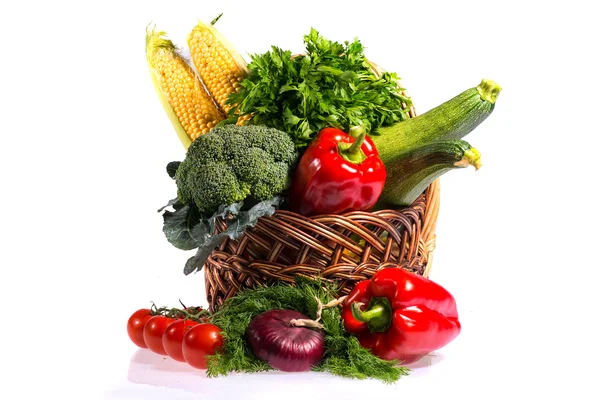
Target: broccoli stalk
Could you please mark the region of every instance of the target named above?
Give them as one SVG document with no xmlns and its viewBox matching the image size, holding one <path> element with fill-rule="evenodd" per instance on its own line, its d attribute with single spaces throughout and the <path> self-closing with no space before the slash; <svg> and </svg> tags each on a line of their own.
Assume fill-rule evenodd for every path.
<svg viewBox="0 0 600 400">
<path fill-rule="evenodd" d="M 291 176 L 298 158 L 298 153 L 292 140 L 288 134 L 273 128 L 257 125 L 242 126 L 232 125 L 225 125 L 197 138 L 189 147 L 185 158 L 179 166 L 175 174 L 175 178 L 178 190 L 178 199 L 184 204 L 194 204 L 202 214 L 214 213 L 220 205 L 229 205 L 249 198 L 258 201 L 269 199 L 289 188 Z"/>
</svg>

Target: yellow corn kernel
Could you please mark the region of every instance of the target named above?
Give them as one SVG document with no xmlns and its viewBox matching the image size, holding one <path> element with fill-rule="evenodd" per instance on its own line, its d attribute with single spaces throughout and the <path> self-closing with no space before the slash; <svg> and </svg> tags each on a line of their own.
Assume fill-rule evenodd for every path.
<svg viewBox="0 0 600 400">
<path fill-rule="evenodd" d="M 193 69 L 177 50 L 173 42 L 164 38 L 165 32 L 147 31 L 146 42 L 146 55 L 153 82 L 160 99 L 183 144 L 186 149 L 197 137 L 207 132 L 225 117 L 204 87 Z"/>
<path fill-rule="evenodd" d="M 225 104 L 230 93 L 237 91 L 241 83 L 249 73 L 246 62 L 228 41 L 212 25 L 216 20 L 208 25 L 199 21 L 188 36 L 188 44 L 194 65 L 204 84 L 222 111 L 227 114 L 232 106 Z"/>
<path fill-rule="evenodd" d="M 239 117 L 236 123 L 236 125 L 242 126 L 249 120 L 254 116 L 251 114 L 247 114 Z"/>
</svg>

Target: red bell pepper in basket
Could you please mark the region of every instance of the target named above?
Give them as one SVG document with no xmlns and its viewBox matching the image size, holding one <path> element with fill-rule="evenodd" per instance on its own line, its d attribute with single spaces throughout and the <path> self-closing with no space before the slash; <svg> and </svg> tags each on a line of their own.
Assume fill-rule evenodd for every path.
<svg viewBox="0 0 600 400">
<path fill-rule="evenodd" d="M 363 210 L 368 210 L 375 205 L 380 196 L 383 189 L 386 177 L 385 166 L 379 158 L 377 149 L 362 127 L 356 127 L 348 134 L 336 128 L 325 128 L 320 131 L 318 136 L 305 152 L 300 161 L 290 187 L 290 207 L 292 211 L 306 216 L 322 214 L 340 214 L 348 211 Z"/>
<path fill-rule="evenodd" d="M 342 315 L 347 332 L 357 335 L 360 344 L 369 349 L 378 357 L 388 360 L 400 360 L 404 364 L 415 362 L 429 353 L 446 345 L 458 335 L 461 329 L 455 301 L 452 295 L 440 285 L 421 276 L 398 268 L 386 268 L 375 273 L 371 280 L 360 281 L 346 298 Z"/>
</svg>

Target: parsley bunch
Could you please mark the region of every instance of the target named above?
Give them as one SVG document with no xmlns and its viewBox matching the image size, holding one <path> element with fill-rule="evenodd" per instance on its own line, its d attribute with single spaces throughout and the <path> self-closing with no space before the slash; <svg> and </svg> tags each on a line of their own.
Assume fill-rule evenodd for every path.
<svg viewBox="0 0 600 400">
<path fill-rule="evenodd" d="M 330 126 L 348 131 L 351 126 L 363 125 L 368 133 L 376 134 L 377 128 L 407 119 L 411 100 L 402 94 L 402 89 L 398 84 L 399 79 L 395 73 L 385 72 L 380 76 L 376 75 L 364 54 L 364 47 L 358 39 L 343 44 L 325 39 L 313 28 L 308 35 L 304 35 L 305 54 L 293 57 L 290 51 L 285 51 L 275 46 L 269 52 L 251 56 L 250 74 L 242 83 L 239 92 L 230 94 L 227 102 L 231 105 L 230 116 L 253 115 L 250 123 L 270 126 L 289 133 L 298 148 L 306 147 L 323 127 Z"/>
</svg>

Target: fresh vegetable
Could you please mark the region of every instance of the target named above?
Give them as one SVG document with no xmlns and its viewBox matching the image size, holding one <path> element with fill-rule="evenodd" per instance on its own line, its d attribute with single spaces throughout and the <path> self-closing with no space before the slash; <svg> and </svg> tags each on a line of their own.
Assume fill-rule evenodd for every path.
<svg viewBox="0 0 600 400">
<path fill-rule="evenodd" d="M 226 114 L 232 106 L 225 104 L 229 94 L 237 91 L 240 87 L 240 83 L 249 73 L 246 62 L 236 50 L 214 26 L 221 14 L 209 24 L 199 21 L 189 35 L 187 41 L 191 54 L 191 58 L 202 81 L 220 109 Z"/>
<path fill-rule="evenodd" d="M 194 326 L 188 330 L 183 337 L 182 350 L 183 357 L 188 364 L 194 368 L 203 369 L 207 369 L 207 356 L 214 355 L 223 345 L 223 338 L 221 334 L 221 330 L 218 326 L 208 323 L 202 323 Z"/>
<path fill-rule="evenodd" d="M 436 141 L 413 149 L 406 152 L 394 163 L 387 168 L 387 178 L 384 191 L 377 206 L 379 208 L 385 208 L 401 206 L 407 206 L 413 203 L 420 194 L 436 179 L 448 171 L 459 168 L 464 168 L 470 165 L 474 166 L 477 171 L 481 165 L 479 151 L 463 140 L 450 139 Z"/>
<path fill-rule="evenodd" d="M 209 312 L 201 307 L 168 308 L 164 307 L 159 308 L 152 304 L 152 309 L 140 309 L 133 313 L 128 322 L 128 333 L 133 342 L 142 348 L 148 348 L 155 353 L 168 356 L 178 361 L 185 362 L 183 354 L 183 340 L 187 332 L 193 327 L 199 324 L 205 324 L 210 318 Z M 198 351 L 202 352 L 202 358 L 215 340 L 210 339 L 205 344 L 203 349 L 197 350 L 193 347 L 189 351 L 188 357 L 193 362 L 201 357 Z M 196 349 L 200 346 L 196 344 Z"/>
<path fill-rule="evenodd" d="M 289 372 L 301 372 L 308 371 L 322 361 L 325 351 L 325 335 L 323 331 L 314 325 L 308 323 L 313 321 L 303 314 L 294 310 L 284 310 L 278 309 L 264 312 L 253 318 L 247 329 L 247 337 L 248 343 L 256 356 L 278 370 Z"/>
<path fill-rule="evenodd" d="M 368 210 L 375 205 L 383 189 L 386 178 L 385 166 L 378 156 L 377 150 L 362 128 L 354 131 L 352 136 L 336 128 L 325 128 L 319 134 L 316 139 L 304 153 L 297 167 L 290 190 L 290 209 L 305 216 L 333 213 L 337 214 L 357 210 Z"/>
<path fill-rule="evenodd" d="M 273 215 L 283 202 L 282 197 L 276 196 L 258 203 L 249 208 L 244 206 L 244 202 L 235 203 L 229 206 L 221 206 L 211 217 L 203 217 L 194 205 L 184 205 L 176 199 L 170 201 L 168 205 L 160 209 L 159 212 L 164 210 L 163 217 L 164 222 L 163 231 L 169 242 L 179 249 L 186 250 L 197 248 L 196 254 L 188 259 L 184 268 L 184 274 L 200 271 L 211 252 L 228 238 L 237 239 L 242 236 L 246 229 L 256 225 L 260 217 Z M 217 221 L 226 225 L 225 230 L 219 233 L 213 231 Z M 172 205 L 174 211 L 165 210 Z"/>
<path fill-rule="evenodd" d="M 207 374 L 211 376 L 225 375 L 232 372 L 254 372 L 270 370 L 271 366 L 255 356 L 246 338 L 246 332 L 252 320 L 258 315 L 274 309 L 286 309 L 295 310 L 312 319 L 317 319 L 318 307 L 317 297 L 324 305 L 336 299 L 335 285 L 324 281 L 298 277 L 294 286 L 282 283 L 242 290 L 235 296 L 229 299 L 213 314 L 211 322 L 221 327 L 223 331 L 224 343 L 222 351 L 209 358 Z M 407 369 L 398 365 L 397 361 L 385 361 L 375 356 L 367 349 L 361 346 L 356 337 L 347 333 L 344 329 L 339 306 L 322 310 L 321 321 L 324 328 L 326 352 L 322 363 L 312 369 L 316 371 L 326 371 L 339 376 L 362 379 L 373 378 L 392 383 L 408 373 Z"/>
<path fill-rule="evenodd" d="M 127 327 L 128 336 L 132 341 L 135 344 L 139 347 L 144 348 L 148 347 L 145 342 L 143 333 L 145 324 L 153 315 L 150 309 L 143 308 L 136 311 L 132 314 L 128 320 Z"/>
<path fill-rule="evenodd" d="M 215 104 L 192 68 L 178 51 L 172 41 L 165 38 L 165 32 L 157 32 L 153 30 L 147 30 L 146 37 L 146 57 L 152 80 L 160 100 L 185 148 L 189 146 L 191 142 L 199 136 L 206 133 L 226 117 Z"/>
<path fill-rule="evenodd" d="M 168 355 L 164 348 L 162 340 L 163 334 L 170 323 L 174 321 L 174 318 L 170 318 L 162 315 L 155 315 L 148 320 L 144 326 L 143 333 L 144 342 L 149 349 L 155 353 L 163 355 Z"/>
<path fill-rule="evenodd" d="M 343 312 L 344 325 L 347 331 L 356 335 L 363 346 L 370 349 L 376 356 L 386 360 L 401 360 L 405 365 L 416 361 L 433 351 L 439 349 L 451 342 L 459 333 L 461 328 L 454 298 L 448 291 L 438 284 L 419 275 L 397 268 L 387 268 L 379 271 L 369 280 L 359 282 L 347 297 Z"/>
<path fill-rule="evenodd" d="M 199 322 L 189 319 L 179 319 L 170 323 L 165 330 L 162 336 L 162 345 L 167 355 L 176 361 L 185 362 L 183 355 L 182 348 L 183 339 L 185 334 L 192 327 L 199 324 Z"/>
<path fill-rule="evenodd" d="M 250 123 L 270 126 L 289 133 L 299 148 L 308 146 L 320 130 L 328 126 L 347 131 L 354 126 L 364 126 L 368 133 L 384 125 L 388 125 L 407 119 L 411 102 L 409 98 L 403 95 L 396 74 L 386 72 L 378 76 L 365 56 L 363 44 L 357 39 L 351 42 L 340 43 L 328 40 L 319 34 L 318 30 L 312 29 L 304 38 L 305 54 L 292 57 L 292 53 L 272 45 L 272 50 L 263 54 L 252 55 L 249 66 L 250 74 L 241 84 L 239 91 L 229 94 L 228 103 L 233 106 L 229 114 L 235 116 L 239 114 L 252 116 Z"/>
<path fill-rule="evenodd" d="M 188 149 L 185 159 L 176 170 L 175 179 L 177 184 L 178 198 L 183 204 L 194 204 L 201 214 L 213 214 L 221 204 L 227 206 L 247 198 L 259 201 L 269 199 L 287 189 L 290 183 L 292 171 L 297 161 L 298 155 L 289 136 L 284 132 L 262 126 L 245 126 L 227 125 L 215 129 L 195 140 Z"/>
<path fill-rule="evenodd" d="M 502 88 L 498 84 L 490 80 L 483 80 L 477 87 L 468 89 L 457 96 L 421 115 L 390 126 L 382 127 L 372 139 L 379 152 L 380 157 L 388 169 L 393 167 L 395 163 L 402 159 L 406 152 L 438 140 L 449 139 L 461 139 L 482 123 L 494 110 L 496 100 Z"/>
<path fill-rule="evenodd" d="M 500 86 L 491 80 L 483 80 L 478 86 L 467 90 L 450 100 L 420 116 L 380 129 L 378 135 L 371 137 L 379 152 L 379 156 L 386 166 L 388 178 L 381 196 L 380 206 L 393 207 L 410 205 L 427 186 L 435 179 L 451 169 L 466 166 L 470 164 L 479 167 L 479 152 L 468 144 L 458 140 L 473 130 L 493 112 L 496 100 L 501 90 Z"/>
</svg>

